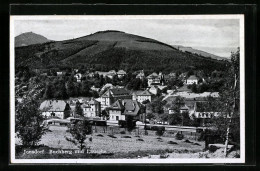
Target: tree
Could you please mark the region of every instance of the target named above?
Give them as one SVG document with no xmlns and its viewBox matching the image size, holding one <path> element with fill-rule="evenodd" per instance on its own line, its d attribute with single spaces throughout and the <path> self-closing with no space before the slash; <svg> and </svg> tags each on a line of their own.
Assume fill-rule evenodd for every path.
<svg viewBox="0 0 260 171">
<path fill-rule="evenodd" d="M 43 97 L 45 99 L 49 99 L 53 98 L 53 92 L 54 94 L 53 90 L 53 87 L 51 83 L 47 83 Z"/>
<path fill-rule="evenodd" d="M 195 83 L 193 83 L 191 87 L 192 92 L 197 93 L 197 87 Z"/>
<path fill-rule="evenodd" d="M 82 110 L 81 105 L 79 101 L 76 102 L 75 111 L 75 116 L 77 117 L 84 116 L 83 112 L 83 108 Z"/>
<path fill-rule="evenodd" d="M 218 131 L 223 132 L 225 137 L 225 148 L 224 153 L 226 157 L 227 155 L 227 149 L 231 133 L 240 136 L 240 129 L 239 131 L 240 125 L 239 121 L 240 116 L 239 103 L 240 96 L 239 83 L 239 70 L 240 54 L 239 47 L 236 53 L 231 53 L 231 63 L 227 64 L 227 68 L 229 68 L 228 72 L 226 74 L 225 79 L 225 83 L 223 87 L 220 92 L 220 97 L 219 99 L 214 101 L 212 104 L 218 112 L 219 113 L 218 115 L 213 121 L 214 126 L 216 127 Z M 239 142 L 239 137 L 237 137 L 237 141 Z"/>
<path fill-rule="evenodd" d="M 88 97 L 90 94 L 90 86 L 88 81 L 83 81 L 85 82 L 82 82 L 81 90 L 80 94 L 83 96 Z"/>
<path fill-rule="evenodd" d="M 126 124 L 128 131 L 132 131 L 135 127 L 135 121 L 133 120 L 133 116 L 131 116 L 127 115 L 126 118 Z"/>
<path fill-rule="evenodd" d="M 179 96 L 177 96 L 175 100 L 172 102 L 173 108 L 174 113 L 169 116 L 169 124 L 172 125 L 181 124 L 183 127 L 183 116 L 180 110 L 181 108 L 185 103 L 184 98 Z"/>
<path fill-rule="evenodd" d="M 69 97 L 74 97 L 76 93 L 75 90 L 76 89 L 74 84 L 70 79 L 67 83 L 66 88 L 67 93 Z"/>
<path fill-rule="evenodd" d="M 23 101 L 19 103 L 16 103 L 15 122 L 15 131 L 17 135 L 21 140 L 23 146 L 29 146 L 29 147 L 37 145 L 41 138 L 45 133 L 48 129 L 44 127 L 42 123 L 44 119 L 42 115 L 39 110 L 39 103 L 35 100 L 28 97 L 24 99 L 23 100 Z"/>
<path fill-rule="evenodd" d="M 80 151 L 81 149 L 82 151 L 85 147 L 84 142 L 85 144 L 86 136 L 92 133 L 91 125 L 90 122 L 84 119 L 84 120 L 76 122 L 76 123 L 70 125 L 69 128 L 69 132 L 71 133 L 72 137 L 73 138 L 66 137 L 66 140 L 72 142 L 76 145 L 79 144 Z"/>
</svg>

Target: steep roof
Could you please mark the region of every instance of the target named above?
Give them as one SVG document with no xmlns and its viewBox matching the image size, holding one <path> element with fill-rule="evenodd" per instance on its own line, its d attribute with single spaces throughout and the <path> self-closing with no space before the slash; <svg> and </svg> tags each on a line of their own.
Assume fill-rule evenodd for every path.
<svg viewBox="0 0 260 171">
<path fill-rule="evenodd" d="M 122 110 L 124 112 L 121 114 L 126 115 L 136 116 L 139 112 L 141 108 L 141 107 L 140 103 L 135 100 L 127 99 L 123 100 L 118 100 L 111 105 L 110 109 L 118 110 Z"/>
<path fill-rule="evenodd" d="M 41 103 L 40 108 L 40 110 L 47 111 L 64 111 L 66 107 L 67 103 L 63 100 L 45 100 L 45 101 Z"/>
<path fill-rule="evenodd" d="M 140 109 L 140 107 L 139 103 L 135 100 L 126 100 L 125 104 L 124 105 L 125 109 L 123 113 L 124 115 L 128 115 L 135 116 L 139 113 Z"/>
<path fill-rule="evenodd" d="M 112 104 L 110 108 L 113 109 L 124 110 L 124 106 L 122 102 L 122 100 L 118 100 Z"/>
</svg>

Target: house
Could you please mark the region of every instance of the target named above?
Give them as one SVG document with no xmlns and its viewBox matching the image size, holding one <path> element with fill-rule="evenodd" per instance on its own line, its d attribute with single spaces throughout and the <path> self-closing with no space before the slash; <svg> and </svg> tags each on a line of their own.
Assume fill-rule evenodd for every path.
<svg viewBox="0 0 260 171">
<path fill-rule="evenodd" d="M 117 73 L 118 78 L 121 78 L 125 76 L 126 74 L 127 73 L 123 70 L 119 70 Z"/>
<path fill-rule="evenodd" d="M 143 91 L 139 91 L 135 92 L 132 93 L 132 99 L 135 100 L 136 100 L 141 103 L 144 101 L 149 100 L 151 103 L 152 98 L 152 94 L 147 90 Z"/>
<path fill-rule="evenodd" d="M 180 108 L 180 113 L 183 113 L 188 112 L 189 114 L 189 108 L 185 105 L 187 104 L 183 104 Z M 174 114 L 175 113 L 174 108 L 172 105 L 168 110 L 169 114 Z"/>
<path fill-rule="evenodd" d="M 141 70 L 140 73 L 137 74 L 136 78 L 138 78 L 142 80 L 145 78 L 145 75 L 143 70 Z"/>
<path fill-rule="evenodd" d="M 117 100 L 117 101 L 113 103 L 109 109 L 109 120 L 113 121 L 126 120 L 126 116 L 129 116 L 138 117 L 138 116 L 141 112 L 141 104 L 135 100 L 127 99 L 125 100 Z"/>
<path fill-rule="evenodd" d="M 57 117 L 61 119 L 65 119 L 64 113 L 66 112 L 70 113 L 70 105 L 66 102 L 63 100 L 46 100 L 42 102 L 39 109 L 42 111 L 42 115 L 46 117 Z"/>
<path fill-rule="evenodd" d="M 158 74 L 154 72 L 155 73 L 153 73 L 146 77 L 148 81 L 148 86 L 151 87 L 151 85 L 161 85 L 161 81 L 162 75 L 158 75 Z"/>
<path fill-rule="evenodd" d="M 186 81 L 186 84 L 189 85 L 194 84 L 198 84 L 198 80 L 199 80 L 195 75 L 191 75 Z"/>
<path fill-rule="evenodd" d="M 101 107 L 100 102 L 97 101 L 93 99 L 92 99 L 87 103 L 83 103 L 82 106 L 83 112 L 85 117 L 89 117 L 93 118 L 95 117 L 99 117 L 101 112 Z"/>
<path fill-rule="evenodd" d="M 111 88 L 113 89 L 108 89 L 102 96 L 101 94 L 100 100 L 101 104 L 101 108 L 103 109 L 110 106 L 116 101 L 120 99 L 132 99 L 132 97 L 128 91 L 124 88 Z"/>
<path fill-rule="evenodd" d="M 82 76 L 82 74 L 80 73 L 75 74 L 74 76 L 77 80 L 77 82 L 81 82 Z"/>
<path fill-rule="evenodd" d="M 210 105 L 209 103 L 205 101 L 206 102 L 196 102 L 194 108 L 194 116 L 197 118 L 211 118 L 218 115 L 219 112 L 216 111 L 218 110 L 211 106 Z"/>
</svg>

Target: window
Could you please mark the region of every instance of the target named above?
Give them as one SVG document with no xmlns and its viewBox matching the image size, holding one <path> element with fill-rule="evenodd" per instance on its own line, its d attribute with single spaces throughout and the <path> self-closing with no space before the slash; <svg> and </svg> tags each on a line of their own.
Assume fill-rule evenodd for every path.
<svg viewBox="0 0 260 171">
<path fill-rule="evenodd" d="M 116 116 L 116 120 L 119 120 L 119 116 Z"/>
</svg>

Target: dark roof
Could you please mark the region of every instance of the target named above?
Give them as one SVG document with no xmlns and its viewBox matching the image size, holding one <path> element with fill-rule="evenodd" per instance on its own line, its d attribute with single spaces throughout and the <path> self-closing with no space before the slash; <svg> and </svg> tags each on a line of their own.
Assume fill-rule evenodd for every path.
<svg viewBox="0 0 260 171">
<path fill-rule="evenodd" d="M 136 95 L 141 96 L 152 96 L 152 94 L 147 90 L 143 91 L 140 91 L 136 92 Z"/>
<path fill-rule="evenodd" d="M 112 104 L 110 108 L 111 109 L 124 110 L 124 106 L 122 102 L 122 100 L 118 100 Z"/>
<path fill-rule="evenodd" d="M 141 108 L 140 103 L 139 104 L 136 100 L 126 99 L 124 100 L 118 100 L 111 105 L 110 109 L 118 110 L 122 110 L 124 112 L 121 114 L 125 115 L 128 115 L 135 116 L 139 113 L 140 109 Z"/>
<path fill-rule="evenodd" d="M 135 116 L 139 113 L 140 109 L 140 104 L 135 100 L 126 100 L 124 105 L 125 109 L 123 113 L 124 115 L 128 115 Z"/>
<path fill-rule="evenodd" d="M 196 102 L 195 104 L 195 108 L 196 112 L 211 112 L 215 110 L 216 110 L 213 105 L 212 107 L 209 102 Z"/>
<path fill-rule="evenodd" d="M 129 95 L 129 92 L 124 88 L 113 88 L 115 89 L 110 89 L 111 94 L 114 95 Z"/>
</svg>

